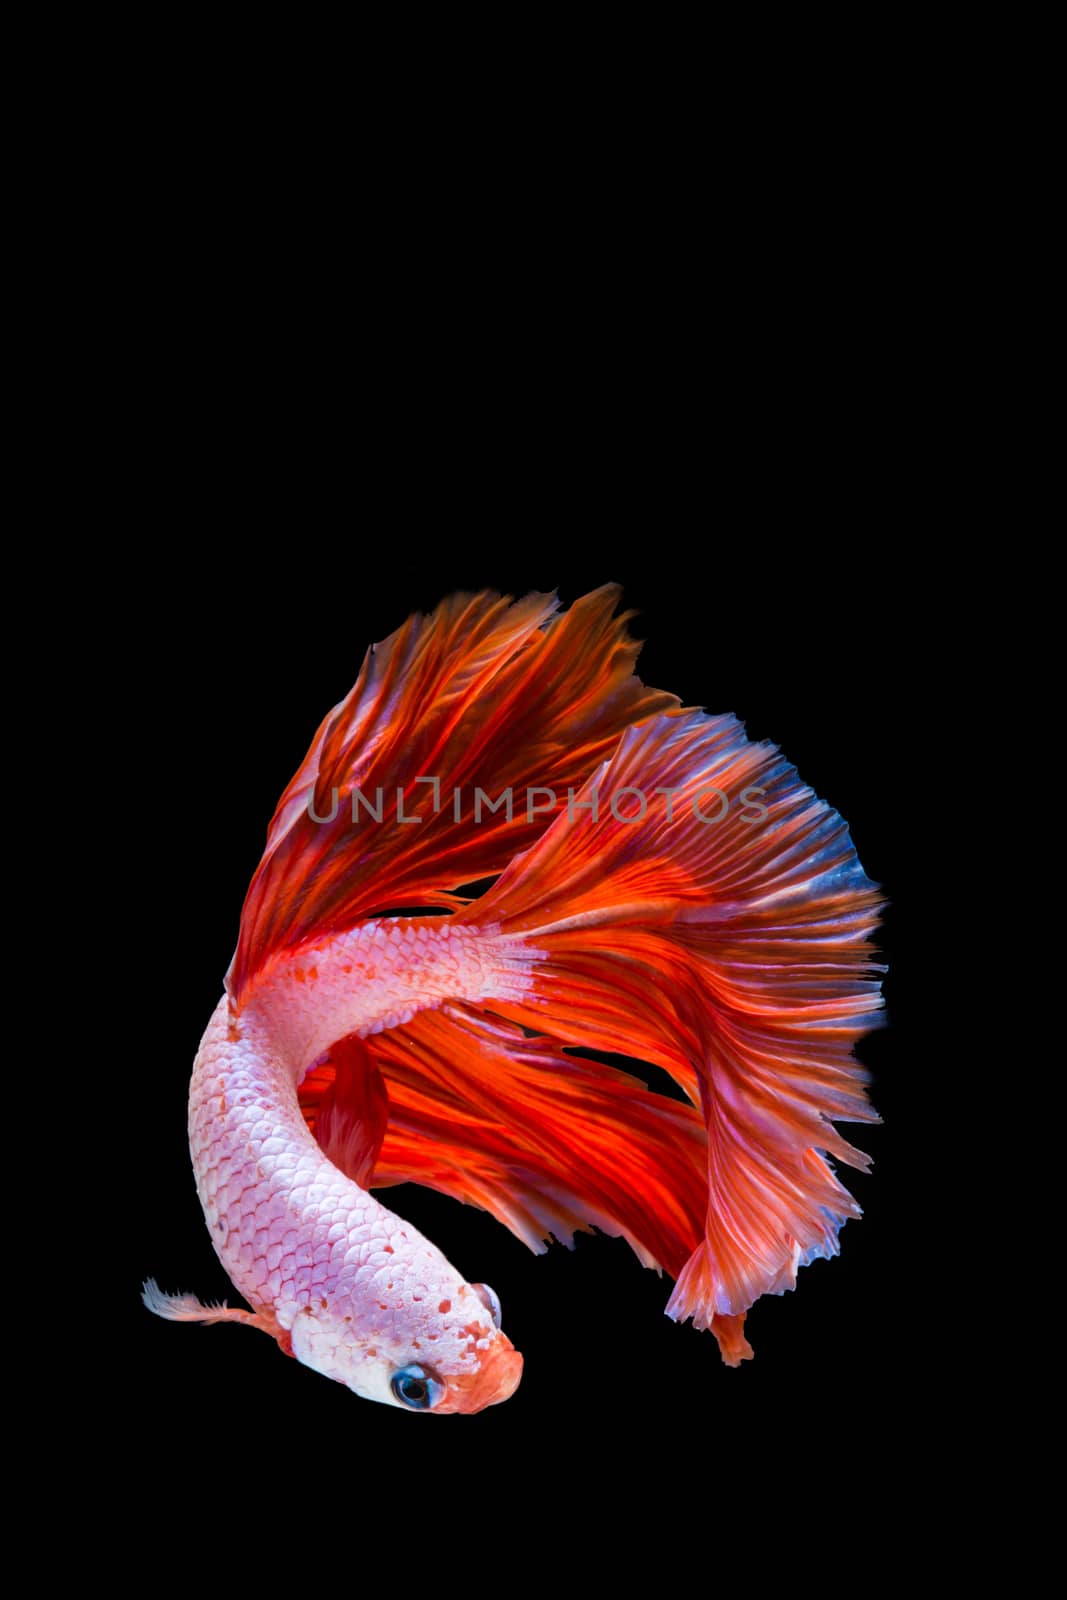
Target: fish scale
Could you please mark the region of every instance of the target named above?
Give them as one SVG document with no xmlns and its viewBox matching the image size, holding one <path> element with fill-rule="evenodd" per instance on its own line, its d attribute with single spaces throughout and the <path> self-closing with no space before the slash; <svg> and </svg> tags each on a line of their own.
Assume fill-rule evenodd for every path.
<svg viewBox="0 0 1067 1600">
<path fill-rule="evenodd" d="M 329 941 L 306 947 L 286 962 L 270 967 L 252 992 L 258 1008 L 296 1072 L 298 1084 L 312 1063 L 339 1038 L 355 1034 L 361 1039 L 406 1024 L 416 1012 L 452 1001 L 480 1003 L 489 998 L 522 1000 L 532 992 L 532 968 L 542 952 L 522 938 L 500 936 L 494 928 L 455 928 L 447 917 L 385 919 L 360 925 Z"/>
<path fill-rule="evenodd" d="M 535 953 L 520 940 L 452 928 L 441 917 L 365 925 L 272 966 L 234 1023 L 227 996 L 220 1000 L 201 1042 L 189 1090 L 189 1137 L 197 1188 L 217 1254 L 231 1280 L 271 1329 L 288 1336 L 293 1355 L 371 1398 L 388 1401 L 375 1366 L 363 1357 L 395 1348 L 398 1364 L 410 1353 L 410 1326 L 420 1321 L 420 1306 L 435 1313 L 425 1333 L 426 1358 L 485 1366 L 491 1328 L 473 1338 L 485 1309 L 475 1293 L 435 1247 L 335 1167 L 318 1146 L 301 1112 L 295 1089 L 310 1064 L 340 1036 L 376 1033 L 421 1009 L 454 1000 L 527 993 Z M 442 1316 L 437 1308 L 450 1300 L 453 1314 Z M 350 1306 L 339 1321 L 336 1305 Z M 500 1361 L 499 1333 L 492 1354 Z"/>
</svg>

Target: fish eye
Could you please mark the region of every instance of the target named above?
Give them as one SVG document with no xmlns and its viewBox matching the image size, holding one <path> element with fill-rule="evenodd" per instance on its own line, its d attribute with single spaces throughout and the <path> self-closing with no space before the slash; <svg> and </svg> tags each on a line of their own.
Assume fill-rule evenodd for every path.
<svg viewBox="0 0 1067 1600">
<path fill-rule="evenodd" d="M 495 1292 L 489 1285 L 482 1283 L 471 1284 L 472 1289 L 490 1313 L 495 1327 L 500 1329 L 501 1323 L 501 1304 L 499 1298 Z"/>
<path fill-rule="evenodd" d="M 431 1409 L 444 1394 L 444 1386 L 428 1370 L 418 1365 L 410 1365 L 396 1371 L 391 1380 L 391 1388 L 394 1395 L 404 1406 L 413 1409 Z"/>
</svg>

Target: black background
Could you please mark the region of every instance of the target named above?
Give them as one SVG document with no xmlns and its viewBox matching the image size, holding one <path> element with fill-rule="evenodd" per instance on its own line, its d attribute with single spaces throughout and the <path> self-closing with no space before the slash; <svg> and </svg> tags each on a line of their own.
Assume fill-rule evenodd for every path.
<svg viewBox="0 0 1067 1600">
<path fill-rule="evenodd" d="M 145 439 L 139 480 L 151 486 L 153 558 L 121 624 L 115 689 L 125 731 L 127 794 L 112 901 L 130 959 L 124 977 L 137 1025 L 118 1040 L 123 1106 L 101 1181 L 121 1219 L 120 1310 L 106 1337 L 118 1371 L 111 1412 L 168 1443 L 149 1469 L 158 1494 L 178 1493 L 220 1446 L 254 1465 L 259 1454 L 333 1477 L 361 1462 L 397 1491 L 455 1473 L 524 1481 L 539 1461 L 539 1494 L 590 1495 L 619 1484 L 635 1495 L 675 1478 L 698 1496 L 726 1464 L 801 1474 L 814 1439 L 886 1455 L 917 1405 L 915 1256 L 925 1203 L 921 1122 L 932 1054 L 914 952 L 923 906 L 913 854 L 925 804 L 914 761 L 915 675 L 937 696 L 925 650 L 931 624 L 920 559 L 900 552 L 911 490 L 858 422 L 824 451 L 809 430 L 765 461 L 751 448 L 714 473 L 677 472 L 673 440 L 645 457 L 634 437 L 584 455 L 577 433 L 559 450 L 511 449 L 505 430 L 411 459 L 383 424 L 370 487 L 329 463 L 336 443 L 310 427 L 228 428 L 221 403 L 204 433 L 190 420 L 185 444 Z M 866 1214 L 843 1228 L 840 1257 L 802 1270 L 796 1292 L 758 1302 L 746 1325 L 757 1359 L 727 1370 L 712 1337 L 663 1316 L 671 1283 L 642 1268 L 623 1243 L 592 1234 L 536 1257 L 488 1216 L 418 1188 L 391 1189 L 381 1198 L 420 1227 L 469 1278 L 490 1282 L 503 1299 L 505 1329 L 526 1358 L 523 1382 L 510 1402 L 468 1419 L 407 1415 L 363 1401 L 283 1356 L 266 1336 L 242 1328 L 166 1325 L 140 1308 L 140 1280 L 241 1305 L 212 1250 L 193 1187 L 184 1126 L 188 1074 L 235 943 L 240 906 L 275 803 L 326 710 L 349 690 L 367 646 L 454 588 L 558 589 L 565 603 L 608 579 L 619 582 L 644 648 L 637 669 L 646 680 L 712 712 L 735 711 L 753 737 L 775 740 L 811 786 L 846 817 L 863 866 L 891 899 L 882 930 L 889 1024 L 860 1043 L 884 1126 L 851 1131 L 876 1162 L 872 1176 L 842 1172 Z"/>
</svg>

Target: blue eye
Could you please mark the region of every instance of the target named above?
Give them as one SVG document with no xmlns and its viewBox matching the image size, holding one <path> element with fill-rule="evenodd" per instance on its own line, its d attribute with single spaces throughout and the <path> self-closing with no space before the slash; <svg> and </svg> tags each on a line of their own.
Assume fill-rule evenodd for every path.
<svg viewBox="0 0 1067 1600">
<path fill-rule="evenodd" d="M 425 1369 L 418 1365 L 410 1365 L 397 1371 L 390 1380 L 393 1393 L 402 1404 L 413 1409 L 430 1409 L 443 1394 L 443 1385 Z"/>
</svg>

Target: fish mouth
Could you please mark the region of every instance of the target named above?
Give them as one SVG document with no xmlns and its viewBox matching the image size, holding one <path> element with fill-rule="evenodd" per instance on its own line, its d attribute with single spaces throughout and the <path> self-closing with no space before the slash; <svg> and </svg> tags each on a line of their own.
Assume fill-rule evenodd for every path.
<svg viewBox="0 0 1067 1600">
<path fill-rule="evenodd" d="M 436 1413 L 474 1413 L 508 1399 L 519 1385 L 523 1369 L 523 1358 L 504 1334 L 498 1334 L 473 1373 L 447 1377 L 446 1398 L 433 1408 Z"/>
</svg>

